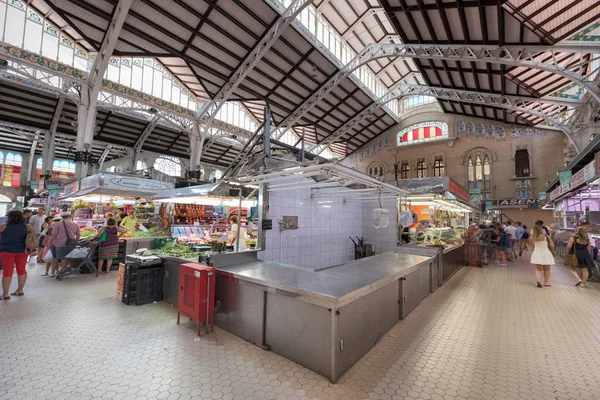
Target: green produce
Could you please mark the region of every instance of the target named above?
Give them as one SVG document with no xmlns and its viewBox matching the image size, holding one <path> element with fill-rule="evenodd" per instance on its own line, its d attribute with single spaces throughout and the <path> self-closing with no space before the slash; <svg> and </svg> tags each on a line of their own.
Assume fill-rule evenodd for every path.
<svg viewBox="0 0 600 400">
<path fill-rule="evenodd" d="M 158 229 L 154 227 L 152 228 L 151 228 L 147 231 L 136 231 L 132 232 L 132 237 L 135 238 L 154 237 L 158 237 L 167 236 L 169 235 L 162 231 L 158 231 Z"/>
<path fill-rule="evenodd" d="M 170 256 L 180 258 L 195 258 L 199 255 L 194 252 L 187 246 L 179 244 L 174 242 L 170 242 L 160 249 L 156 251 L 159 254 L 169 255 Z"/>
</svg>

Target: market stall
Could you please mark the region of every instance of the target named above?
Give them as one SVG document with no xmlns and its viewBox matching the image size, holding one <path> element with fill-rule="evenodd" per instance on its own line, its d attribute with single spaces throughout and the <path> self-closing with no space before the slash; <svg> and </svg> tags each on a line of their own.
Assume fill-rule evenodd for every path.
<svg viewBox="0 0 600 400">
<path fill-rule="evenodd" d="M 240 251 L 252 249 L 256 247 L 258 231 L 258 192 L 257 187 L 245 187 L 225 182 L 207 184 L 164 191 L 154 196 L 151 200 L 165 207 L 168 220 L 172 223 L 171 235 L 178 243 L 190 246 L 192 248 L 210 250 L 216 242 L 226 244 L 225 251 L 233 251 L 237 244 L 233 242 L 233 236 L 231 218 L 236 216 L 240 233 Z"/>
<path fill-rule="evenodd" d="M 439 259 L 440 263 L 437 277 L 440 286 L 445 282 L 465 264 L 465 257 L 463 245 L 465 232 L 468 228 L 473 213 L 477 211 L 477 207 L 469 202 L 469 193 L 449 177 L 434 177 L 398 181 L 398 186 L 408 191 L 409 195 L 398 202 L 398 247 L 397 251 L 420 254 L 433 255 L 439 251 L 440 255 Z"/>
<path fill-rule="evenodd" d="M 148 199 L 162 191 L 172 189 L 173 184 L 168 182 L 161 182 L 135 176 L 120 175 L 111 173 L 102 173 L 84 178 L 65 187 L 65 193 L 59 200 L 64 201 L 70 201 L 74 221 L 80 226 L 82 239 L 90 239 L 97 235 L 98 229 L 106 224 L 107 216 L 110 212 L 119 223 L 124 215 L 120 215 L 120 211 L 130 215 L 134 212 L 137 222 L 120 238 L 118 261 L 124 261 L 126 255 L 135 253 L 140 248 L 156 248 L 155 239 L 170 235 L 168 220 L 164 218 L 165 210 Z"/>
<path fill-rule="evenodd" d="M 576 227 L 583 225 L 589 226 L 588 232 L 596 247 L 600 246 L 600 174 L 596 167 L 596 161 L 594 160 L 573 174 L 569 183 L 560 185 L 548 195 L 554 209 L 553 237 L 559 252 L 563 255 L 567 253 L 566 246 Z"/>
</svg>

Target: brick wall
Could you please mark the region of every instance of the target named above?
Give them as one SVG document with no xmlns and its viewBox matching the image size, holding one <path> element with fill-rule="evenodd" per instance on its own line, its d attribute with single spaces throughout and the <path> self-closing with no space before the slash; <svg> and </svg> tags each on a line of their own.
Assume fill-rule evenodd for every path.
<svg viewBox="0 0 600 400">
<path fill-rule="evenodd" d="M 463 117 L 440 113 L 420 114 L 407 119 L 400 124 L 386 132 L 380 137 L 369 143 L 349 157 L 344 164 L 366 173 L 370 165 L 375 162 L 385 163 L 385 180 L 394 180 L 393 165 L 396 159 L 400 162 L 409 161 L 411 178 L 417 178 L 417 159 L 425 159 L 428 176 L 433 176 L 433 165 L 436 157 L 443 157 L 445 165 L 445 174 L 453 178 L 463 186 L 467 188 L 467 172 L 466 161 L 468 154 L 479 149 L 492 155 L 492 199 L 516 198 L 514 154 L 518 147 L 526 147 L 530 157 L 530 169 L 535 179 L 532 180 L 532 197 L 537 197 L 537 193 L 545 189 L 547 181 L 552 180 L 564 164 L 565 136 L 562 132 L 551 130 L 543 130 L 546 136 L 520 137 L 515 139 L 511 138 L 511 126 L 489 120 Z M 440 121 L 448 123 L 449 133 L 449 140 L 397 147 L 396 142 L 396 134 L 402 129 L 416 123 L 425 121 Z M 496 128 L 503 127 L 506 133 L 506 139 L 501 141 L 474 136 L 458 135 L 458 121 L 471 122 L 476 126 L 481 123 L 486 127 L 492 125 Z M 377 151 L 373 154 L 361 156 L 362 151 L 375 143 Z M 382 146 L 378 144 L 381 138 L 387 139 Z M 522 125 L 516 128 L 527 128 Z"/>
</svg>

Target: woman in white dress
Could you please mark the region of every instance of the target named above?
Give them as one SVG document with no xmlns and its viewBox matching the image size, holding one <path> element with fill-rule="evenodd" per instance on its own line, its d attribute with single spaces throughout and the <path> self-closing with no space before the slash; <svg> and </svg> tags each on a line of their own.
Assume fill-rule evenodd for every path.
<svg viewBox="0 0 600 400">
<path fill-rule="evenodd" d="M 550 266 L 554 264 L 554 257 L 549 248 L 550 247 L 554 248 L 554 244 L 548 235 L 546 235 L 541 225 L 535 225 L 532 231 L 531 242 L 533 245 L 533 251 L 530 262 L 536 265 L 537 288 L 542 288 L 541 280 L 543 271 L 544 279 L 543 287 L 550 287 L 549 281 L 550 277 Z"/>
</svg>

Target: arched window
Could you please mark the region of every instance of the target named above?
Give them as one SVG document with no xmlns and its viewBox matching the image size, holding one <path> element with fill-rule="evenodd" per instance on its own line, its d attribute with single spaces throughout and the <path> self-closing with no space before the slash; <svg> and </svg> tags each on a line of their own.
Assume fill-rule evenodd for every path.
<svg viewBox="0 0 600 400">
<path fill-rule="evenodd" d="M 218 170 L 214 170 L 209 176 L 209 181 L 212 182 L 217 180 L 221 178 L 223 173 L 222 171 Z"/>
<path fill-rule="evenodd" d="M 143 161 L 141 160 L 137 160 L 135 170 L 138 171 L 144 171 L 148 169 L 148 168 L 147 164 Z"/>
<path fill-rule="evenodd" d="M 412 125 L 400 131 L 397 136 L 397 145 L 402 146 L 449 138 L 448 137 L 448 124 L 441 122 L 424 122 Z"/>
<path fill-rule="evenodd" d="M 439 177 L 444 176 L 445 174 L 445 167 L 444 162 L 442 157 L 438 156 L 437 156 L 434 163 L 434 176 Z"/>
<path fill-rule="evenodd" d="M 384 178 L 386 171 L 387 173 L 387 169 L 383 163 L 378 161 L 375 161 L 370 164 L 367 169 L 367 174 L 372 177 L 377 178 Z"/>
<path fill-rule="evenodd" d="M 480 189 L 482 200 L 490 200 L 492 197 L 491 174 L 491 168 L 492 160 L 489 154 L 481 152 L 477 152 L 468 156 L 467 163 L 467 167 L 468 189 Z"/>
<path fill-rule="evenodd" d="M 155 160 L 154 167 L 157 170 L 165 174 L 176 177 L 181 177 L 182 167 L 181 161 L 178 158 L 166 156 L 163 156 Z"/>
<path fill-rule="evenodd" d="M 403 100 L 403 109 L 405 110 L 409 108 L 415 107 L 434 102 L 436 101 L 436 98 L 431 96 L 421 95 L 418 95 L 414 96 L 410 96 Z"/>
<path fill-rule="evenodd" d="M 3 186 L 14 187 L 20 187 L 20 177 L 22 162 L 22 157 L 20 154 L 12 153 L 7 153 L 4 160 L 4 177 L 2 182 Z"/>
<path fill-rule="evenodd" d="M 423 178 L 427 176 L 427 169 L 426 164 L 424 159 L 419 159 L 417 163 L 417 178 Z"/>
</svg>

